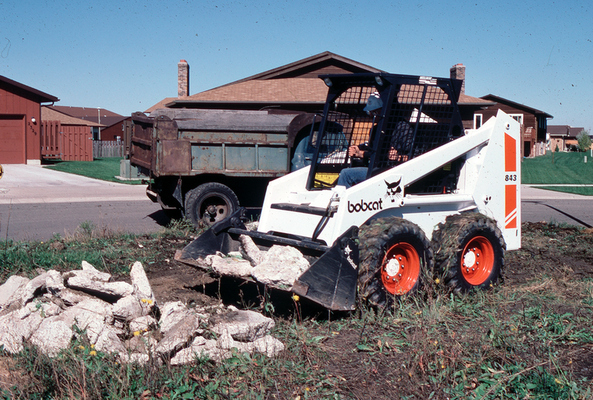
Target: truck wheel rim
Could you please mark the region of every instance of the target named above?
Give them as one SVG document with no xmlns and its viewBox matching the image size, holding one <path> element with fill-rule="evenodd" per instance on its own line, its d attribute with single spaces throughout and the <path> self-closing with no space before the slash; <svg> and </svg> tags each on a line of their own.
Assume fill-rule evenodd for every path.
<svg viewBox="0 0 593 400">
<path fill-rule="evenodd" d="M 211 197 L 203 202 L 201 206 L 201 218 L 204 223 L 209 224 L 225 219 L 229 213 L 229 207 L 227 203 L 222 199 L 215 197 Z"/>
<path fill-rule="evenodd" d="M 485 283 L 490 276 L 494 265 L 494 250 L 492 245 L 488 239 L 482 236 L 476 236 L 469 241 L 463 250 L 461 262 L 461 269 L 464 279 L 471 285 L 475 286 Z"/>
<path fill-rule="evenodd" d="M 401 242 L 392 246 L 387 252 L 383 260 L 381 270 L 381 276 L 383 284 L 387 292 L 396 295 L 401 295 L 406 293 L 413 289 L 419 279 L 420 269 L 420 258 L 415 248 L 409 243 Z"/>
</svg>

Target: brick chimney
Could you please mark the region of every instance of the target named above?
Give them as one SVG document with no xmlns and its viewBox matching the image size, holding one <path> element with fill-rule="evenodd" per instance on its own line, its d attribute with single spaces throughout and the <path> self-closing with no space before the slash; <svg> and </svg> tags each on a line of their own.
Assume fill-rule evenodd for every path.
<svg viewBox="0 0 593 400">
<path fill-rule="evenodd" d="M 181 59 L 178 65 L 178 97 L 189 96 L 189 65 L 186 60 Z"/>
<path fill-rule="evenodd" d="M 466 68 L 463 64 L 459 63 L 450 68 L 450 75 L 451 79 L 456 79 L 461 80 L 463 81 L 461 89 L 461 94 L 465 94 L 465 70 Z"/>
</svg>

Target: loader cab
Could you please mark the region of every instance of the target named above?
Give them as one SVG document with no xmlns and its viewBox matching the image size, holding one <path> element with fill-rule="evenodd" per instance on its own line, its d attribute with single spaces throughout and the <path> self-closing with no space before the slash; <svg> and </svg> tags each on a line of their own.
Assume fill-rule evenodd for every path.
<svg viewBox="0 0 593 400">
<path fill-rule="evenodd" d="M 462 135 L 463 127 L 457 104 L 462 82 L 446 78 L 435 78 L 378 73 L 372 74 L 327 75 L 320 76 L 329 88 L 309 173 L 307 190 L 322 190 L 334 187 L 342 170 L 349 168 L 365 168 L 366 179 L 377 174 L 406 162 Z M 416 183 L 412 189 L 420 193 L 454 191 L 454 177 L 462 165 L 461 161 L 426 178 L 426 182 Z M 379 97 L 382 107 L 376 112 L 370 113 L 364 110 L 372 96 Z M 351 156 L 347 150 L 350 145 L 365 149 L 365 156 L 362 160 Z M 325 149 L 335 149 L 331 153 Z"/>
</svg>

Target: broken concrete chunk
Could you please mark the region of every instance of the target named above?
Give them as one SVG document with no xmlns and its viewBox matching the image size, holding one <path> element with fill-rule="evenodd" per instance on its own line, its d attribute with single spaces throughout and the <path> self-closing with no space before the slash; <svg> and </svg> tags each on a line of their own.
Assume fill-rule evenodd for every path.
<svg viewBox="0 0 593 400">
<path fill-rule="evenodd" d="M 67 279 L 66 285 L 71 288 L 85 292 L 101 298 L 112 299 L 118 299 L 133 294 L 133 286 L 125 282 L 114 282 L 94 281 L 82 276 L 72 276 Z"/>
<path fill-rule="evenodd" d="M 249 277 L 253 269 L 251 263 L 247 260 L 239 258 L 233 257 L 225 257 L 213 256 L 211 259 L 211 264 L 213 271 L 220 275 L 224 276 L 245 277 Z"/>
<path fill-rule="evenodd" d="M 159 325 L 161 333 L 165 335 L 179 322 L 187 318 L 192 318 L 192 316 L 196 314 L 194 311 L 188 309 L 183 303 L 179 302 L 170 302 L 165 304 L 163 308 L 161 308 L 161 317 L 159 321 Z"/>
<path fill-rule="evenodd" d="M 87 299 L 93 299 L 96 298 L 86 293 L 67 288 L 57 293 L 54 298 L 61 300 L 66 306 L 72 306 L 78 303 Z"/>
<path fill-rule="evenodd" d="M 64 284 L 64 281 L 61 273 L 55 270 L 47 270 L 47 276 L 45 284 L 47 291 L 54 295 L 56 295 L 66 288 Z"/>
<path fill-rule="evenodd" d="M 12 354 L 20 352 L 23 348 L 23 342 L 29 339 L 33 333 L 37 330 L 43 319 L 43 317 L 38 313 L 33 313 L 29 310 L 23 308 L 2 316 L 0 319 L 0 342 L 0 346 L 4 346 L 4 350 Z"/>
<path fill-rule="evenodd" d="M 147 315 L 141 316 L 134 319 L 130 321 L 130 331 L 134 333 L 137 332 L 144 332 L 155 329 L 157 325 L 157 322 L 152 316 Z"/>
<path fill-rule="evenodd" d="M 239 240 L 241 244 L 241 252 L 244 258 L 251 262 L 252 267 L 262 263 L 264 259 L 265 252 L 263 252 L 259 249 L 250 236 L 244 235 L 240 235 Z"/>
<path fill-rule="evenodd" d="M 16 275 L 13 275 L 7 279 L 5 283 L 0 286 L 0 310 L 7 308 L 10 304 L 21 299 L 23 290 L 30 280 L 28 278 Z"/>
<path fill-rule="evenodd" d="M 287 246 L 274 245 L 266 253 L 262 263 L 253 268 L 252 275 L 256 280 L 264 284 L 287 289 L 291 288 L 296 280 L 303 272 L 309 268 L 309 263 L 305 258 L 300 251 L 293 247 Z"/>
<path fill-rule="evenodd" d="M 82 270 L 86 273 L 85 275 L 89 277 L 89 279 L 97 281 L 107 282 L 111 279 L 111 275 L 108 273 L 100 271 L 86 261 L 83 260 L 81 264 Z"/>
<path fill-rule="evenodd" d="M 141 316 L 144 315 L 144 310 L 139 299 L 133 295 L 130 295 L 123 297 L 114 304 L 112 312 L 114 317 L 121 320 L 129 321 Z"/>
<path fill-rule="evenodd" d="M 48 272 L 45 272 L 32 279 L 27 283 L 23 289 L 21 297 L 21 304 L 25 304 L 34 298 L 37 294 L 42 293 L 45 289 L 46 280 L 48 276 Z"/>
<path fill-rule="evenodd" d="M 192 313 L 186 318 L 180 321 L 171 328 L 159 343 L 155 351 L 159 355 L 167 358 L 172 356 L 176 352 L 189 345 L 196 335 L 196 332 L 199 328 L 200 321 L 198 316 Z"/>
<path fill-rule="evenodd" d="M 95 345 L 95 349 L 102 352 L 107 353 L 111 353 L 126 354 L 126 349 L 122 341 L 118 335 L 119 331 L 116 329 L 108 325 L 106 325 L 97 339 Z"/>
<path fill-rule="evenodd" d="M 155 299 L 151 286 L 145 272 L 144 268 L 140 262 L 135 262 L 132 266 L 130 272 L 130 276 L 134 292 L 134 293 L 138 298 L 143 299 L 149 300 L 154 303 Z"/>
<path fill-rule="evenodd" d="M 275 325 L 274 321 L 256 312 L 245 310 L 239 310 L 211 317 L 209 322 L 212 326 L 212 331 L 221 335 L 227 333 L 235 340 L 244 342 L 253 341 L 266 335 Z"/>
<path fill-rule="evenodd" d="M 58 317 L 44 318 L 36 331 L 32 335 L 30 339 L 31 344 L 38 347 L 41 352 L 51 357 L 55 357 L 62 350 L 68 348 L 74 333 L 68 325 Z"/>
</svg>

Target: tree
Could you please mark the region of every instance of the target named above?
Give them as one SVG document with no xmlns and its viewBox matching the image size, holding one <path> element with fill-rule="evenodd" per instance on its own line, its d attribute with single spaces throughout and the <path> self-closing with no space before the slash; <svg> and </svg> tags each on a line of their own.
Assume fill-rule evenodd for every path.
<svg viewBox="0 0 593 400">
<path fill-rule="evenodd" d="M 580 151 L 588 151 L 591 147 L 592 141 L 590 135 L 589 137 L 589 132 L 583 130 L 578 134 L 577 134 L 576 138 L 578 142 L 578 147 Z"/>
</svg>

